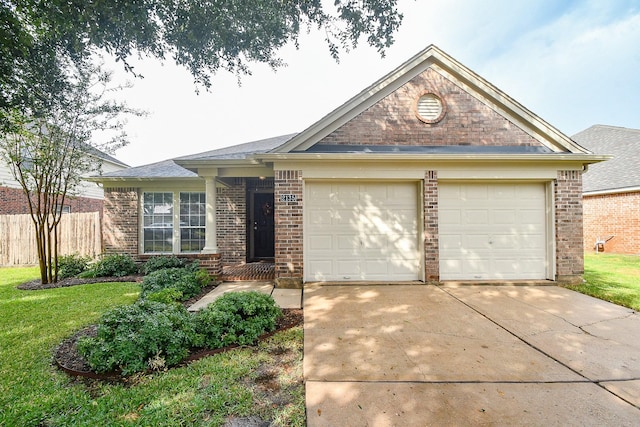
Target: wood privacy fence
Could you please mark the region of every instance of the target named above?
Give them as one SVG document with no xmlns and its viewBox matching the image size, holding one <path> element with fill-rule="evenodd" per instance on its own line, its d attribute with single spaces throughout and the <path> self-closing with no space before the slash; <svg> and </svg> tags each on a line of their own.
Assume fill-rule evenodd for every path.
<svg viewBox="0 0 640 427">
<path fill-rule="evenodd" d="M 35 230 L 30 214 L 22 215 L 0 215 L 0 266 L 25 265 L 38 264 L 38 258 L 36 244 Z M 59 255 L 78 254 L 94 258 L 102 253 L 102 244 L 100 218 L 99 212 L 90 212 L 88 213 L 77 213 L 63 214 L 59 228 Z"/>
</svg>

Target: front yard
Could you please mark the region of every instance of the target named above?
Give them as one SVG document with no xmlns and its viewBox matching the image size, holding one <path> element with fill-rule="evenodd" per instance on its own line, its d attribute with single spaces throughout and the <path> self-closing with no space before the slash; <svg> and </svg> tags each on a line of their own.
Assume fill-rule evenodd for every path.
<svg viewBox="0 0 640 427">
<path fill-rule="evenodd" d="M 608 301 L 640 311 L 640 257 L 629 255 L 621 255 L 602 253 L 597 255 L 592 252 L 585 254 L 585 271 L 584 278 L 586 283 L 582 285 L 571 286 L 570 288 L 585 294 Z"/>
<path fill-rule="evenodd" d="M 65 338 L 84 326 L 93 323 L 107 310 L 113 307 L 134 302 L 138 297 L 140 286 L 134 283 L 103 283 L 35 291 L 19 291 L 15 286 L 39 276 L 36 268 L 1 268 L 0 273 L 0 426 L 150 425 L 159 426 L 192 425 L 222 425 L 227 417 L 257 417 L 274 421 L 276 425 L 304 425 L 304 391 L 301 380 L 302 328 L 297 327 L 277 334 L 257 346 L 238 349 L 208 357 L 185 366 L 160 373 L 133 376 L 126 381 L 110 383 L 73 379 L 52 366 L 52 350 Z M 287 390 L 288 396 L 277 395 L 279 389 Z M 273 402 L 273 396 L 282 400 Z"/>
</svg>

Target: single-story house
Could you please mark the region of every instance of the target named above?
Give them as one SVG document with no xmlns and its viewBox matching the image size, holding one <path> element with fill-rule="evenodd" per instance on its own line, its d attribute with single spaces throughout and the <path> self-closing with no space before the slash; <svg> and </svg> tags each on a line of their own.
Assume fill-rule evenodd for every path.
<svg viewBox="0 0 640 427">
<path fill-rule="evenodd" d="M 601 125 L 595 125 L 571 137 L 576 141 L 595 153 L 613 155 L 612 159 L 607 162 L 591 165 L 583 177 L 584 237 L 586 250 L 596 250 L 596 242 L 602 242 L 599 249 L 607 252 L 627 254 L 640 254 L 640 129 L 632 129 Z"/>
<path fill-rule="evenodd" d="M 243 144 L 111 173 L 98 178 L 105 188 L 105 243 L 107 252 L 129 253 L 142 258 L 156 254 L 190 254 L 215 273 L 225 266 L 257 260 L 273 260 L 278 286 L 298 286 L 305 282 L 328 281 L 440 282 L 447 281 L 577 281 L 583 273 L 582 174 L 589 164 L 607 159 L 591 153 L 507 95 L 435 46 L 428 47 L 302 132 Z"/>
</svg>

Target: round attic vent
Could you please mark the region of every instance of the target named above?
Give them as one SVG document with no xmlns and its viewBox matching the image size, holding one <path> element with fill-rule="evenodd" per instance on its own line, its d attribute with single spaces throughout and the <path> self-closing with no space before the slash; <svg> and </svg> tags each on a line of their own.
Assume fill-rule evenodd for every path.
<svg viewBox="0 0 640 427">
<path fill-rule="evenodd" d="M 437 95 L 433 93 L 426 93 L 419 97 L 416 104 L 416 114 L 419 119 L 427 123 L 435 123 L 439 121 L 444 117 L 445 111 L 445 107 L 441 98 Z"/>
</svg>

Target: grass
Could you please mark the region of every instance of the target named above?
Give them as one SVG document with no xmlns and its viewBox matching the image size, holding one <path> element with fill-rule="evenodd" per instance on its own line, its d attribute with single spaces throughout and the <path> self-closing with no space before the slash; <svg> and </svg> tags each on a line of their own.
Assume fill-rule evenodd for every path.
<svg viewBox="0 0 640 427">
<path fill-rule="evenodd" d="M 277 334 L 253 348 L 243 348 L 211 356 L 183 367 L 160 373 L 139 375 L 120 383 L 75 381 L 52 366 L 52 350 L 65 338 L 84 326 L 95 322 L 103 312 L 115 306 L 132 303 L 139 295 L 139 285 L 132 283 L 104 283 L 35 291 L 20 291 L 15 286 L 39 276 L 36 268 L 0 268 L 0 426 L 152 425 L 157 426 L 196 425 L 222 425 L 228 416 L 258 416 L 277 425 L 305 426 L 304 397 L 301 368 L 302 352 L 302 328 L 298 327 Z"/>
<path fill-rule="evenodd" d="M 640 257 L 636 256 L 599 253 L 601 254 L 587 253 L 585 257 L 585 284 L 572 286 L 570 288 L 585 294 L 636 310 L 640 312 Z"/>
</svg>

